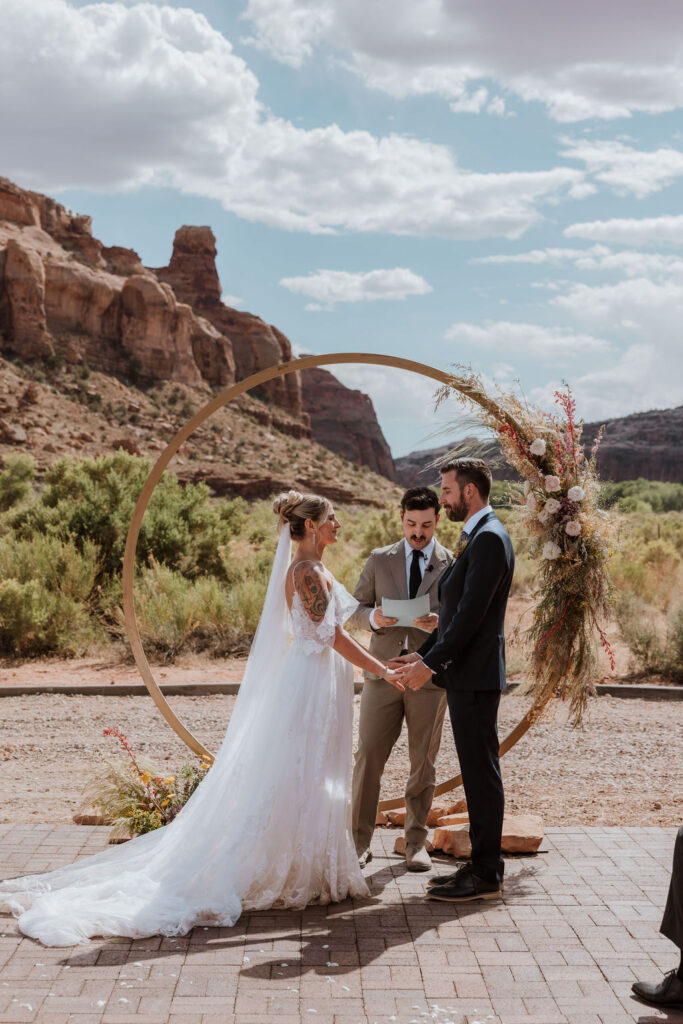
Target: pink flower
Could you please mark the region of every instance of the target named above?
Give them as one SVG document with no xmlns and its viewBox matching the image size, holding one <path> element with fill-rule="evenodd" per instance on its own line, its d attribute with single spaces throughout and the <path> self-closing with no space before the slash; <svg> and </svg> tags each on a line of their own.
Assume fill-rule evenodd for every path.
<svg viewBox="0 0 683 1024">
<path fill-rule="evenodd" d="M 556 476 L 546 476 L 544 485 L 547 493 L 555 492 L 560 490 L 561 486 L 559 478 Z"/>
<path fill-rule="evenodd" d="M 572 520 L 566 523 L 565 527 L 565 531 L 568 535 L 572 537 L 576 537 L 580 534 L 582 529 L 581 525 L 578 521 Z"/>
<path fill-rule="evenodd" d="M 536 497 L 533 493 L 529 493 L 526 499 L 526 507 L 531 511 L 536 511 L 538 507 L 538 502 Z"/>
<path fill-rule="evenodd" d="M 544 511 L 550 515 L 553 515 L 558 512 L 561 506 L 559 501 L 553 498 L 549 498 L 545 503 L 544 507 Z"/>
</svg>

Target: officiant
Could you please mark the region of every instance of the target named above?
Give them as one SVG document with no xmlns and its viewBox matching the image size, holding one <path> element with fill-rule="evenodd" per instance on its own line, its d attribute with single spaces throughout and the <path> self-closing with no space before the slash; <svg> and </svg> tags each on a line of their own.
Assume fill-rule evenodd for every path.
<svg viewBox="0 0 683 1024">
<path fill-rule="evenodd" d="M 404 718 L 407 724 L 410 771 L 406 786 L 406 863 L 409 870 L 424 871 L 431 869 L 431 861 L 426 849 L 427 821 L 436 781 L 436 759 L 440 743 L 446 703 L 445 691 L 429 682 L 416 692 L 407 689 L 403 692 L 375 676 L 365 673 L 360 709 L 359 740 L 353 775 L 352 815 L 354 839 L 362 867 L 371 859 L 370 843 L 375 825 L 383 770 L 402 729 Z M 438 495 L 429 487 L 415 487 L 405 491 L 400 506 L 400 522 L 404 536 L 395 543 L 372 551 L 363 569 L 354 594 L 360 605 L 348 624 L 371 631 L 370 652 L 382 661 L 416 650 L 438 623 L 438 582 L 453 558 L 434 536 L 440 510 Z M 382 612 L 382 598 L 406 600 L 427 595 L 430 611 L 405 626 Z"/>
</svg>

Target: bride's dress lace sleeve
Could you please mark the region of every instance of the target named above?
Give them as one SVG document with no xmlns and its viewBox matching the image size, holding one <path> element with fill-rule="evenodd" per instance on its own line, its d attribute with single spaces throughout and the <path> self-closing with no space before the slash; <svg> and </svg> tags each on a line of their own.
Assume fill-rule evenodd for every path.
<svg viewBox="0 0 683 1024">
<path fill-rule="evenodd" d="M 337 627 L 342 626 L 351 616 L 359 604 L 352 596 L 336 579 L 326 572 L 331 585 L 330 599 L 323 619 L 317 622 L 310 618 L 296 589 L 293 596 L 291 612 L 294 640 L 305 654 L 320 654 L 325 648 L 333 646 Z"/>
</svg>

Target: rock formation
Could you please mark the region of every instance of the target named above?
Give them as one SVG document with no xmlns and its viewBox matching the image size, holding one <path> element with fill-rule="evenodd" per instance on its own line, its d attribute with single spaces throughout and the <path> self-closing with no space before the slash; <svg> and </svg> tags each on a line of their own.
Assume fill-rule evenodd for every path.
<svg viewBox="0 0 683 1024">
<path fill-rule="evenodd" d="M 348 389 L 326 370 L 316 367 L 302 374 L 303 408 L 310 416 L 313 435 L 321 444 L 353 461 L 361 462 L 390 480 L 395 480 L 395 469 L 391 452 L 377 421 L 371 399 L 361 391 Z"/>
<path fill-rule="evenodd" d="M 223 388 L 260 370 L 292 359 L 291 343 L 278 329 L 254 315 L 223 304 L 216 264 L 216 241 L 210 227 L 182 226 L 176 233 L 169 266 L 155 270 L 143 266 L 136 251 L 119 246 L 106 247 L 92 235 L 90 218 L 73 214 L 47 196 L 22 189 L 0 177 L 0 352 L 27 362 L 60 358 L 121 378 L 147 384 L 168 380 L 203 390 Z M 314 418 L 314 438 L 334 451 L 394 479 L 393 461 L 368 396 L 346 388 L 326 371 L 316 370 L 272 380 L 252 392 L 252 397 L 263 399 L 261 422 L 298 437 L 311 436 L 310 416 Z"/>
<path fill-rule="evenodd" d="M 0 179 L 0 349 L 26 361 L 60 355 L 71 363 L 87 363 L 91 368 L 148 381 L 175 380 L 192 386 L 226 386 L 235 381 L 235 370 L 231 344 L 215 327 L 177 299 L 173 291 L 142 266 L 135 252 L 117 247 L 106 249 L 91 235 L 90 218 L 70 215 L 63 206 L 44 196 L 22 190 L 5 179 Z"/>
<path fill-rule="evenodd" d="M 176 232 L 171 260 L 168 266 L 155 270 L 159 279 L 170 284 L 176 295 L 213 324 L 215 328 L 231 340 L 234 358 L 236 379 L 243 379 L 267 367 L 291 360 L 292 354 L 290 342 L 282 333 L 253 314 L 237 310 L 222 303 L 220 283 L 215 264 L 216 252 L 216 239 L 210 227 L 183 226 Z M 294 416 L 301 416 L 302 411 L 300 374 L 296 373 L 264 384 L 256 394 L 284 408 Z"/>
<path fill-rule="evenodd" d="M 616 482 L 640 478 L 669 482 L 683 482 L 683 461 L 680 456 L 683 439 L 683 405 L 672 409 L 650 411 L 604 421 L 605 429 L 597 460 L 599 474 L 605 480 Z M 430 462 L 446 454 L 452 445 L 445 445 L 438 448 L 414 452 L 395 460 L 397 481 L 406 487 L 432 483 L 439 476 L 435 469 L 426 469 Z M 502 478 L 514 479 L 516 475 L 510 470 L 498 448 L 492 455 L 486 455 L 496 475 Z M 582 438 L 589 450 L 603 423 L 584 423 Z M 467 442 L 454 439 L 461 446 Z M 476 439 L 472 439 L 473 446 L 477 445 Z"/>
</svg>

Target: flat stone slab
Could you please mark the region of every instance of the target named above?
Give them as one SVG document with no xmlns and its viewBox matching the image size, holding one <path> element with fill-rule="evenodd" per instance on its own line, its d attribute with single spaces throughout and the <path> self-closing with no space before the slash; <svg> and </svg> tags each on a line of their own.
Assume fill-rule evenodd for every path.
<svg viewBox="0 0 683 1024">
<path fill-rule="evenodd" d="M 298 911 L 248 913 L 232 928 L 198 928 L 184 938 L 109 939 L 70 949 L 46 949 L 18 934 L 13 918 L 0 916 L 0 1023 L 39 1021 L 43 1024 L 423 1024 L 631 1024 L 683 1024 L 683 1013 L 663 1013 L 639 1003 L 629 993 L 635 979 L 657 980 L 677 963 L 677 950 L 658 931 L 670 876 L 675 828 L 547 828 L 547 853 L 506 858 L 505 898 L 501 902 L 456 906 L 424 899 L 426 875 L 407 873 L 403 859 L 392 851 L 400 830 L 378 829 L 373 842 L 374 857 L 365 873 L 373 891 L 370 899 Z M 105 848 L 109 828 L 80 826 L 0 825 L 0 874 L 6 876 L 49 869 Z M 435 870 L 453 870 L 453 859 L 434 857 Z"/>
</svg>

